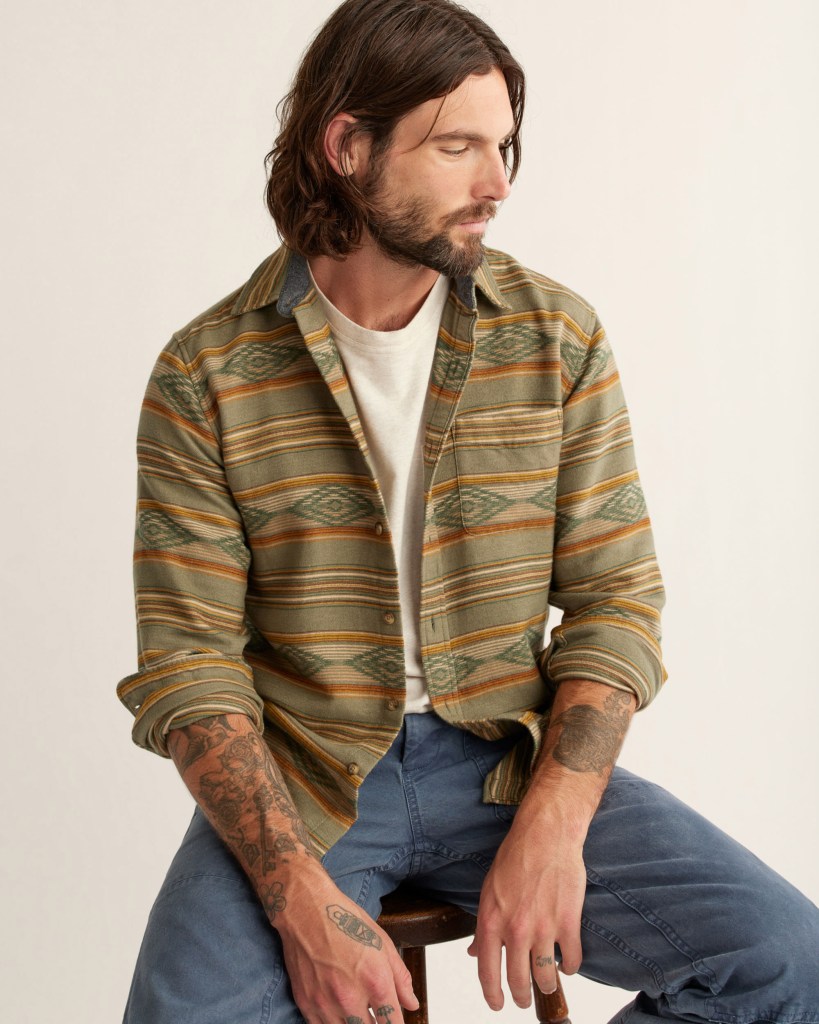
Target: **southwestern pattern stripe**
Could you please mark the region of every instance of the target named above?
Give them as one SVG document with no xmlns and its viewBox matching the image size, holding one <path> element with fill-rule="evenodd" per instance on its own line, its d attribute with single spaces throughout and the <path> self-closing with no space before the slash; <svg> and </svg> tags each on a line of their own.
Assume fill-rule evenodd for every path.
<svg viewBox="0 0 819 1024">
<path fill-rule="evenodd" d="M 283 247 L 261 265 L 246 284 L 176 333 L 158 358 L 143 405 L 138 442 L 139 473 L 135 565 L 140 670 L 120 682 L 117 693 L 134 715 L 135 742 L 165 756 L 168 730 L 220 712 L 248 713 L 265 736 L 318 848 L 327 850 L 355 820 L 357 787 L 393 741 L 402 722 L 405 686 L 398 580 L 386 515 L 347 377 L 302 259 Z M 453 282 L 441 326 L 430 382 L 424 450 L 425 510 L 420 631 L 424 667 L 434 709 L 443 719 L 488 739 L 515 733 L 521 740 L 486 781 L 486 801 L 519 802 L 542 741 L 554 688 L 564 678 L 590 679 L 635 693 L 640 707 L 651 701 L 665 678 L 659 647 L 663 592 L 617 371 L 596 312 L 571 291 L 522 267 L 503 253 L 490 251 L 474 278 Z M 544 651 L 544 633 L 549 603 L 565 612 Z"/>
</svg>

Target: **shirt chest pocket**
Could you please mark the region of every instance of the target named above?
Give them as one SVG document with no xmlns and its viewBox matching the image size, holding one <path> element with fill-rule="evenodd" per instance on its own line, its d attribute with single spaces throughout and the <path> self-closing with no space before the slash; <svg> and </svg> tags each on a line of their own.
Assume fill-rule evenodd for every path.
<svg viewBox="0 0 819 1024">
<path fill-rule="evenodd" d="M 468 410 L 455 418 L 452 433 L 461 526 L 469 534 L 487 534 L 523 529 L 552 529 L 554 524 L 557 476 L 562 435 L 562 407 L 558 405 L 516 406 Z"/>
</svg>

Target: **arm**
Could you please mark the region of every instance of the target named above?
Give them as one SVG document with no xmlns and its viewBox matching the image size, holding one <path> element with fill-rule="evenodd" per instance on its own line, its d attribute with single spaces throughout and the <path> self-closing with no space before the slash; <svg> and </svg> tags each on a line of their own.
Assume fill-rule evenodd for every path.
<svg viewBox="0 0 819 1024">
<path fill-rule="evenodd" d="M 253 674 L 243 654 L 248 638 L 245 621 L 245 601 L 250 554 L 244 536 L 242 520 L 226 478 L 216 415 L 206 402 L 183 342 L 175 336 L 158 357 L 147 387 L 140 417 L 137 442 L 138 469 L 134 567 L 138 649 L 138 671 L 120 681 L 116 692 L 134 716 L 132 738 L 140 746 L 166 757 L 169 730 L 218 714 L 233 713 L 250 717 L 259 733 L 263 727 L 263 704 L 253 685 Z"/>
<path fill-rule="evenodd" d="M 633 711 L 651 701 L 666 676 L 660 658 L 660 614 L 664 596 L 648 518 L 635 463 L 629 420 L 616 366 L 602 326 L 595 317 L 585 334 L 576 324 L 561 337 L 561 376 L 563 383 L 563 433 L 558 474 L 550 603 L 565 613 L 540 661 L 541 674 L 557 691 L 527 794 L 483 884 L 473 953 L 488 1004 L 501 1006 L 500 948 L 506 946 L 508 984 L 518 1005 L 528 1006 L 530 998 L 530 959 L 536 982 L 545 992 L 555 989 L 554 944 L 559 942 L 564 972 L 573 973 L 581 965 L 580 918 L 586 882 L 582 851 L 586 833 L 620 748 Z"/>
<path fill-rule="evenodd" d="M 416 1007 L 410 976 L 390 939 L 363 910 L 340 891 L 322 866 L 271 753 L 249 719 L 241 715 L 219 715 L 170 731 L 167 741 L 168 750 L 191 793 L 250 879 L 270 922 L 279 931 L 295 1000 L 306 1019 L 368 1019 L 371 1006 L 380 1024 L 399 1024 L 402 1018 L 396 1006 Z"/>
<path fill-rule="evenodd" d="M 168 750 L 187 786 L 215 830 L 237 859 L 256 890 L 271 924 L 281 928 L 294 911 L 287 912 L 291 888 L 313 883 L 318 876 L 326 876 L 307 832 L 292 802 L 282 775 L 264 742 L 245 716 L 220 715 L 204 719 L 192 725 L 172 730 L 167 737 Z"/>
<path fill-rule="evenodd" d="M 159 357 L 148 386 L 139 425 L 138 450 L 139 471 L 135 567 L 140 671 L 120 682 L 118 694 L 135 716 L 133 735 L 139 745 L 173 758 L 195 799 L 247 874 L 272 925 L 279 930 L 295 997 L 307 1019 L 339 1019 L 343 1007 L 348 1017 L 368 1018 L 367 1002 L 376 1010 L 415 1004 L 408 973 L 389 939 L 360 909 L 339 891 L 315 856 L 310 840 L 263 737 L 263 706 L 244 655 L 248 635 L 245 622 L 245 600 L 250 559 L 242 520 L 223 466 L 219 417 L 182 339 L 175 337 Z M 392 1015 L 391 1024 L 401 1022 L 400 1011 Z M 387 1024 L 390 1015 L 383 1012 L 378 1024 Z"/>
<path fill-rule="evenodd" d="M 637 700 L 630 694 L 594 683 L 567 680 L 558 689 L 547 734 L 528 789 L 507 836 L 500 847 L 482 888 L 475 939 L 468 951 L 479 960 L 479 976 L 487 1003 L 495 1010 L 504 1005 L 500 976 L 500 950 L 505 945 L 508 985 L 517 1005 L 524 1007 L 530 1004 L 530 971 L 541 990 L 548 993 L 556 988 L 554 946 L 560 944 L 563 972 L 575 973 L 581 964 L 580 919 L 586 883 L 582 851 L 586 833 L 619 752 Z"/>
</svg>

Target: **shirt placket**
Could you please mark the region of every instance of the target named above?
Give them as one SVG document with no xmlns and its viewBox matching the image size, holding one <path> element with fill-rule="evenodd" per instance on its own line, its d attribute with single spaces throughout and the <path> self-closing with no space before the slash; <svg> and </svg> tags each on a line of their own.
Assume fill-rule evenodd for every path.
<svg viewBox="0 0 819 1024">
<path fill-rule="evenodd" d="M 433 707 L 443 717 L 453 720 L 461 719 L 457 671 L 447 613 L 447 596 L 443 585 L 444 573 L 436 516 L 433 487 L 439 468 L 446 438 L 451 429 L 470 371 L 474 350 L 474 337 L 477 318 L 473 290 L 471 308 L 451 293 L 445 310 L 432 369 L 424 449 L 424 533 L 422 553 L 420 635 L 425 676 Z"/>
<path fill-rule="evenodd" d="M 342 360 L 319 302 L 314 294 L 306 300 L 293 308 L 293 315 L 310 353 L 339 410 L 345 418 L 369 474 L 370 491 L 366 494 L 377 510 L 371 525 L 373 541 L 378 545 L 380 567 L 391 575 L 393 582 L 391 597 L 379 610 L 378 632 L 390 641 L 391 650 L 395 651 L 394 640 L 403 638 L 398 582 L 398 572 L 384 498 L 378 483 L 366 438 Z M 387 700 L 387 709 L 394 714 L 402 704 L 395 697 Z M 348 766 L 352 774 L 357 774 L 358 765 Z M 399 663 L 404 664 L 403 645 L 402 641 Z M 402 673 L 400 687 L 405 691 L 405 679 Z"/>
</svg>

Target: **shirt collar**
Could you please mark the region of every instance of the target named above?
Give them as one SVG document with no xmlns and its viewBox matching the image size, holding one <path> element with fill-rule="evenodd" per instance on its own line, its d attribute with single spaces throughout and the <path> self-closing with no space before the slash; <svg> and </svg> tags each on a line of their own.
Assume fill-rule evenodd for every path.
<svg viewBox="0 0 819 1024">
<path fill-rule="evenodd" d="M 259 266 L 242 289 L 232 309 L 233 314 L 239 315 L 276 303 L 277 311 L 284 317 L 292 317 L 294 308 L 303 301 L 312 287 L 306 259 L 283 245 Z M 458 297 L 463 304 L 473 310 L 477 307 L 476 290 L 480 290 L 493 306 L 504 309 L 510 308 L 503 298 L 491 268 L 486 253 L 483 261 L 473 275 L 456 279 L 455 286 Z"/>
</svg>

